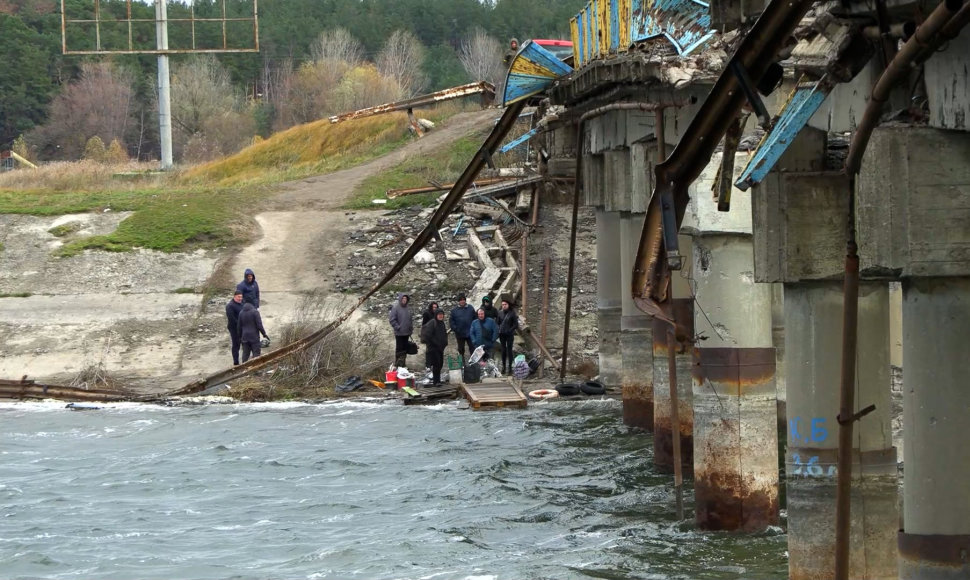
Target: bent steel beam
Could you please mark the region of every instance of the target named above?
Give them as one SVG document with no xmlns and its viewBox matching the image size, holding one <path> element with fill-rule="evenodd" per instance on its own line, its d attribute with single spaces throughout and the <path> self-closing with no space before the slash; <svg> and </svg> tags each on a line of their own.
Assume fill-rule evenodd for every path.
<svg viewBox="0 0 970 580">
<path fill-rule="evenodd" d="M 482 81 L 459 86 L 404 100 L 380 105 L 329 117 L 329 121 L 333 124 L 348 120 L 372 116 L 391 112 L 411 109 L 444 101 L 476 94 L 482 94 L 485 99 L 490 101 L 495 96 L 495 87 L 490 83 Z"/>
<path fill-rule="evenodd" d="M 680 263 L 671 264 L 660 256 L 666 251 L 663 239 L 661 201 L 664 196 L 672 195 L 677 227 L 682 223 L 689 198 L 688 188 L 709 161 L 717 145 L 747 100 L 731 65 L 724 70 L 668 160 L 655 168 L 656 186 L 649 204 L 634 271 L 632 291 L 638 305 L 644 312 L 668 320 L 672 318 L 659 306 L 669 300 L 668 283 L 671 269 L 676 269 Z M 812 5 L 812 0 L 772 0 L 732 58 L 747 70 L 753 79 L 761 79 L 798 23 Z"/>
</svg>

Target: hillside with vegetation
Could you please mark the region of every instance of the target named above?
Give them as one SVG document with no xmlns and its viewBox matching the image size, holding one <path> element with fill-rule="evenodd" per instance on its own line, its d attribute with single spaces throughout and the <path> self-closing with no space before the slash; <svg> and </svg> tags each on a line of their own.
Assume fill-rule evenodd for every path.
<svg viewBox="0 0 970 580">
<path fill-rule="evenodd" d="M 174 153 L 178 163 L 193 164 L 231 155 L 259 138 L 341 112 L 479 80 L 502 81 L 501 57 L 510 38 L 567 37 L 569 20 L 583 4 L 583 0 L 261 0 L 259 4 L 260 53 L 171 57 L 171 80 Z M 159 156 L 156 98 L 156 58 L 147 55 L 75 56 L 61 54 L 61 4 L 53 0 L 0 0 L 0 146 L 37 161 L 91 159 L 111 150 L 113 156 L 149 161 Z M 99 42 L 106 47 L 123 47 L 127 41 L 127 29 L 121 25 L 104 28 Z M 65 0 L 68 17 L 82 18 L 93 10 L 94 0 Z M 198 46 L 217 46 L 220 29 L 201 26 L 196 32 Z M 126 7 L 124 0 L 100 0 L 101 14 L 118 16 Z M 69 37 L 69 49 L 84 49 L 94 45 L 92 31 Z M 152 2 L 132 2 L 133 18 L 153 18 Z M 136 29 L 131 41 L 137 46 L 149 46 L 154 37 L 150 28 Z M 221 6 L 213 0 L 195 0 L 196 15 L 205 15 Z M 171 31 L 171 45 L 185 45 L 187 30 L 176 26 Z M 242 12 L 251 0 L 230 0 L 230 9 Z M 245 31 L 235 31 L 234 38 L 245 38 Z M 169 10 L 185 9 L 174 2 Z"/>
</svg>

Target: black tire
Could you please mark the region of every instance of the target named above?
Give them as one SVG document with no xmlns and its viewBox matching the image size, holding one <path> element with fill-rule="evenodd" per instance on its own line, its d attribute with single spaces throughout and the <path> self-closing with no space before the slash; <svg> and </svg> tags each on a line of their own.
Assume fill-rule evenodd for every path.
<svg viewBox="0 0 970 580">
<path fill-rule="evenodd" d="M 577 395 L 581 393 L 580 385 L 573 383 L 563 383 L 556 386 L 555 389 L 561 396 L 570 396 Z"/>
<path fill-rule="evenodd" d="M 580 388 L 583 393 L 587 395 L 602 395 L 606 393 L 606 389 L 604 385 L 598 381 L 586 381 Z"/>
</svg>

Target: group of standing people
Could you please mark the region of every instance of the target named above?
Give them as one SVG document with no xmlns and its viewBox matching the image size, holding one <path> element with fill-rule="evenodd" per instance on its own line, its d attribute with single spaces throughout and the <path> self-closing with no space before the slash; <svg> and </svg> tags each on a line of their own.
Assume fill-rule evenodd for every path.
<svg viewBox="0 0 970 580">
<path fill-rule="evenodd" d="M 234 365 L 238 365 L 247 361 L 252 357 L 259 357 L 261 352 L 260 334 L 268 341 L 269 337 L 264 329 L 259 311 L 259 287 L 252 269 L 246 269 L 243 280 L 237 285 L 232 299 L 226 305 L 227 329 L 231 338 L 231 351 Z M 243 352 L 240 360 L 240 348 Z"/>
<path fill-rule="evenodd" d="M 454 334 L 460 356 L 465 359 L 466 346 L 470 355 L 479 346 L 483 347 L 485 360 L 491 359 L 496 339 L 500 342 L 502 354 L 502 372 L 506 374 L 512 371 L 514 336 L 519 327 L 518 317 L 511 303 L 507 300 L 501 301 L 501 310 L 494 307 L 490 296 L 483 297 L 481 305 L 477 310 L 467 303 L 467 297 L 463 294 L 458 294 L 458 305 L 451 310 L 449 317 L 450 332 Z M 420 337 L 426 348 L 425 365 L 432 370 L 432 381 L 435 386 L 439 384 L 449 332 L 444 323 L 444 311 L 437 302 L 431 302 L 423 313 Z M 413 333 L 412 315 L 409 307 L 410 295 L 400 294 L 397 301 L 390 310 L 389 319 L 395 338 L 395 366 L 406 366 L 406 358 Z"/>
</svg>

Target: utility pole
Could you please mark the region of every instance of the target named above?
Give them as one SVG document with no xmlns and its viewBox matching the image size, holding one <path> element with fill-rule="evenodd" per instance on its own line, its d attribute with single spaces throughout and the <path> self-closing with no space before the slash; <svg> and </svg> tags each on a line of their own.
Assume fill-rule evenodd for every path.
<svg viewBox="0 0 970 580">
<path fill-rule="evenodd" d="M 159 130 L 161 153 L 161 170 L 170 170 L 173 165 L 171 117 L 170 90 L 169 56 L 161 51 L 168 51 L 167 0 L 156 0 L 155 4 L 156 16 L 156 26 L 157 48 L 160 52 L 157 58 L 158 68 L 158 92 Z"/>
</svg>

